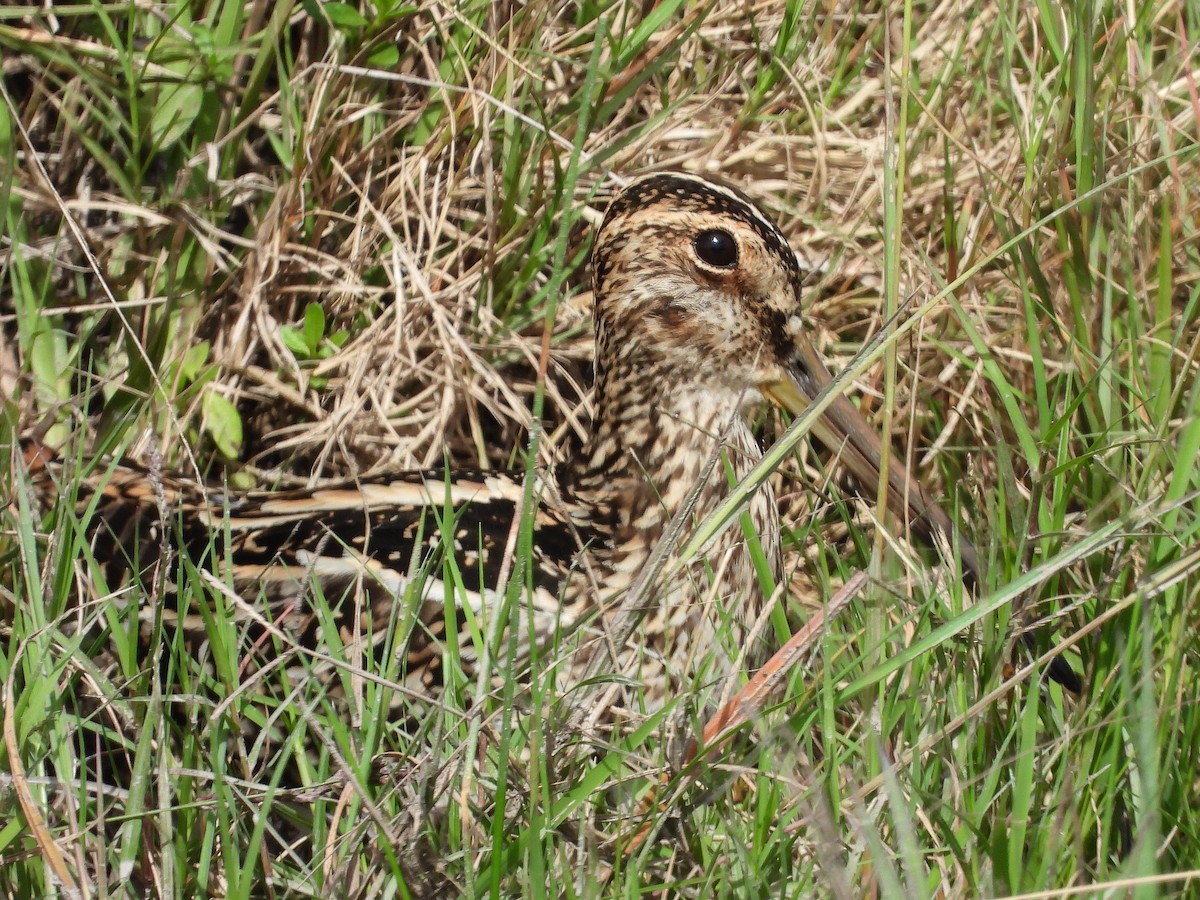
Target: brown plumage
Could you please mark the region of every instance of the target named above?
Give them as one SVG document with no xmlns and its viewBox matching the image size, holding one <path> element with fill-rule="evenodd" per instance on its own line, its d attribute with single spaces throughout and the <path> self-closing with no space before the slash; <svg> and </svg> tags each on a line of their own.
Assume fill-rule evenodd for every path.
<svg viewBox="0 0 1200 900">
<path fill-rule="evenodd" d="M 600 659 L 603 670 L 642 680 L 652 703 L 692 682 L 728 674 L 743 651 L 750 666 L 765 658 L 766 642 L 745 645 L 771 590 L 754 564 L 753 539 L 775 583 L 783 578 L 777 510 L 769 485 L 758 491 L 749 505 L 753 536 L 735 524 L 719 535 L 699 560 L 677 572 L 672 547 L 655 583 L 630 592 L 678 514 L 684 536 L 762 456 L 747 419 L 767 399 L 799 412 L 831 377 L 800 327 L 801 276 L 794 254 L 776 225 L 741 193 L 690 174 L 660 174 L 637 181 L 614 200 L 595 239 L 593 267 L 597 339 L 594 431 L 580 453 L 537 482 L 533 490 L 533 554 L 527 574 L 508 565 L 521 514 L 524 479 L 504 473 L 428 471 L 297 492 L 228 493 L 163 478 L 172 532 L 188 557 L 232 586 L 259 636 L 285 634 L 300 647 L 317 647 L 330 623 L 314 613 L 313 585 L 332 607 L 342 642 L 380 643 L 392 630 L 402 635 L 407 685 L 418 694 L 438 693 L 449 609 L 461 633 L 474 620 L 484 635 L 495 634 L 505 571 L 527 580 L 524 606 L 510 617 L 523 658 L 532 648 L 569 647 L 553 659 L 566 683 L 581 676 L 619 620 L 641 622 L 637 640 Z M 91 527 L 93 547 L 111 589 L 135 570 L 146 578 L 159 554 L 160 506 L 146 472 L 120 466 L 101 489 Z M 863 484 L 878 481 L 880 442 L 847 399 L 836 400 L 816 434 Z M 893 461 L 888 473 L 892 511 L 924 535 L 949 535 L 953 524 L 936 502 Z M 957 540 L 965 571 L 977 577 L 980 563 L 970 542 Z M 462 587 L 446 588 L 446 547 L 452 548 Z M 460 637 L 461 660 L 468 668 L 477 662 L 477 646 Z M 202 617 L 185 611 L 179 626 L 203 635 Z M 81 506 L 97 499 L 84 485 Z"/>
</svg>

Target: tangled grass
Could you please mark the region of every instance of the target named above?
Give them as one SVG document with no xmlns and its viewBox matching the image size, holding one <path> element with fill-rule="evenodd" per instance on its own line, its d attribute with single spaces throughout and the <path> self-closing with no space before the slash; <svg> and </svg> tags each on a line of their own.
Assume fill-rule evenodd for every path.
<svg viewBox="0 0 1200 900">
<path fill-rule="evenodd" d="M 1183 0 L 1133 7 L 1097 0 L 1076 3 L 756 4 L 257 3 L 10 5 L 1 6 L 0 201 L 0 384 L 11 464 L 0 560 L 4 750 L 0 750 L 0 890 L 15 898 L 53 893 L 235 896 L 594 895 L 981 896 L 1049 892 L 1188 893 L 1200 845 L 1198 628 L 1197 307 L 1200 296 L 1197 8 Z M 497 701 L 481 710 L 458 697 L 413 728 L 387 720 L 388 676 L 343 659 L 350 712 L 304 682 L 272 719 L 293 750 L 269 759 L 236 726 L 253 713 L 253 688 L 238 684 L 238 628 L 215 618 L 212 645 L 230 648 L 231 669 L 202 669 L 164 627 L 149 662 L 137 646 L 136 612 L 156 597 L 89 595 L 86 541 L 68 503 L 42 511 L 32 496 L 18 437 L 34 433 L 70 460 L 117 453 L 237 484 L 293 484 L 429 465 L 522 466 L 535 420 L 537 462 L 550 463 L 589 424 L 589 233 L 613 188 L 639 172 L 669 166 L 715 174 L 747 189 L 778 217 L 809 273 L 809 317 L 830 360 L 841 366 L 889 321 L 911 324 L 858 382 L 862 403 L 952 506 L 989 561 L 989 584 L 974 604 L 834 498 L 804 450 L 780 469 L 796 573 L 788 615 L 796 623 L 867 557 L 887 582 L 831 627 L 819 660 L 797 676 L 780 706 L 690 785 L 673 779 L 647 808 L 644 789 L 674 771 L 660 716 L 579 764 L 566 765 L 561 723 Z M 1009 665 L 1013 635 L 1034 620 L 1086 676 L 1085 696 L 1075 701 Z M 96 779 L 86 763 L 101 741 L 119 747 L 121 784 Z M 631 849 L 629 825 L 647 823 L 654 837 Z"/>
</svg>

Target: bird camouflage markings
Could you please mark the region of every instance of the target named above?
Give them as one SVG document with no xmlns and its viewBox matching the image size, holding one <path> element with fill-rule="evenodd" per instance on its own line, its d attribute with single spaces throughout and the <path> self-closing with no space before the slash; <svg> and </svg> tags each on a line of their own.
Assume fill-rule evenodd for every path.
<svg viewBox="0 0 1200 900">
<path fill-rule="evenodd" d="M 611 673 L 641 682 L 651 707 L 680 691 L 764 662 L 770 649 L 751 627 L 765 610 L 774 586 L 760 578 L 759 558 L 776 584 L 784 582 L 777 504 L 768 482 L 749 500 L 750 531 L 728 527 L 711 541 L 700 558 L 681 565 L 672 547 L 653 590 L 636 592 L 638 610 L 622 606 L 676 516 L 686 516 L 684 537 L 762 457 L 749 420 L 766 401 L 799 414 L 832 379 L 800 319 L 802 274 L 785 236 L 766 214 L 739 191 L 694 175 L 665 172 L 638 180 L 613 199 L 595 239 L 593 254 L 596 342 L 595 414 L 591 436 L 579 453 L 537 478 L 525 611 L 513 618 L 519 662 L 572 636 L 570 653 L 556 660 L 565 686 L 579 678 L 618 615 L 633 613 L 640 623 L 636 640 L 615 649 Z M 429 471 L 327 485 L 313 490 L 239 493 L 165 477 L 161 487 L 170 522 L 161 521 L 159 497 L 146 471 L 124 463 L 78 488 L 78 507 L 89 512 L 91 546 L 109 589 L 154 571 L 164 531 L 181 552 L 243 598 L 243 615 L 258 622 L 255 646 L 280 649 L 262 636 L 283 636 L 305 651 L 318 647 L 334 625 L 343 644 L 382 646 L 381 635 L 402 635 L 404 684 L 415 696 L 437 697 L 449 614 L 460 631 L 468 615 L 485 624 L 499 604 L 524 496 L 524 475 L 499 472 Z M 939 504 L 891 455 L 887 470 L 889 510 L 921 537 L 956 547 L 967 579 L 982 580 L 980 557 Z M 880 439 L 849 400 L 837 397 L 813 433 L 861 485 L 877 485 L 883 456 Z M 191 608 L 178 612 L 174 625 L 203 639 L 203 616 Z M 448 589 L 442 577 L 443 550 L 452 550 L 463 589 Z M 478 662 L 480 648 L 460 640 L 460 661 L 468 671 Z M 310 603 L 316 590 L 337 613 L 333 624 Z M 51 465 L 41 479 L 48 491 L 63 469 Z M 1058 680 L 1076 678 L 1059 659 Z"/>
<path fill-rule="evenodd" d="M 316 649 L 329 622 L 319 614 L 325 605 L 333 609 L 339 639 L 343 644 L 383 642 L 398 618 L 405 632 L 407 688 L 433 696 L 440 687 L 445 609 L 464 604 L 483 620 L 494 600 L 506 539 L 518 517 L 524 484 L 505 473 L 431 470 L 388 479 L 330 484 L 310 491 L 235 492 L 156 475 L 125 461 L 117 469 L 98 478 L 98 489 L 83 481 L 76 508 L 89 514 L 92 551 L 109 589 L 135 578 L 151 590 L 162 551 L 158 488 L 170 515 L 165 531 L 180 552 L 167 558 L 166 584 L 173 594 L 180 574 L 180 556 L 218 575 L 247 601 L 233 612 L 251 626 L 251 645 L 260 645 L 268 632 L 285 635 L 294 648 Z M 559 590 L 583 536 L 567 520 L 540 509 L 533 521 L 536 551 L 530 571 L 531 607 L 543 630 L 570 622 L 560 614 Z M 204 640 L 206 625 L 200 610 L 185 609 L 176 617 L 168 606 L 164 615 L 198 642 Z M 451 545 L 463 588 L 448 594 L 440 577 L 443 547 Z M 408 588 L 419 587 L 420 601 L 411 609 L 403 603 Z M 462 649 L 465 664 L 475 662 L 469 641 Z M 156 611 L 142 609 L 144 633 Z M 324 603 L 313 603 L 316 589 Z M 464 626 L 463 609 L 455 624 Z"/>
</svg>

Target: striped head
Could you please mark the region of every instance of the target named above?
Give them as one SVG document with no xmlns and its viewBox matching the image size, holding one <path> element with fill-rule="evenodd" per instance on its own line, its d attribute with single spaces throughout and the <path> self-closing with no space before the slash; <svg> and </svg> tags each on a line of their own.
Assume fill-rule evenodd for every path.
<svg viewBox="0 0 1200 900">
<path fill-rule="evenodd" d="M 699 424 L 719 427 L 765 398 L 798 416 L 833 379 L 805 332 L 800 318 L 801 274 L 795 255 L 781 231 L 760 208 L 738 191 L 693 175 L 665 172 L 636 181 L 613 200 L 598 233 L 592 254 L 597 332 L 597 421 L 614 420 L 609 432 L 636 425 L 637 417 L 683 418 L 691 412 Z M 880 439 L 848 399 L 838 396 L 830 404 L 811 432 L 840 457 L 860 485 L 873 486 L 887 479 L 889 505 L 895 515 L 927 534 L 952 535 L 953 523 L 939 505 L 905 470 L 894 454 L 884 466 Z M 963 565 L 974 574 L 980 569 L 973 547 L 961 545 Z"/>
<path fill-rule="evenodd" d="M 667 172 L 639 179 L 611 203 L 594 244 L 593 263 L 596 317 L 601 359 L 617 369 L 615 377 L 663 377 L 677 390 L 697 389 L 711 395 L 732 393 L 748 400 L 761 399 L 760 386 L 783 378 L 800 325 L 800 271 L 794 254 L 780 230 L 751 200 L 737 190 L 693 175 Z"/>
</svg>

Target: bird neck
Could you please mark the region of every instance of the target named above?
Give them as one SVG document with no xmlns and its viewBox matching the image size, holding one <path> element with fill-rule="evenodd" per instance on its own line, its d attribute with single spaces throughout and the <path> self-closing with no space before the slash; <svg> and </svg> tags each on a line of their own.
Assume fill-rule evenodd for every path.
<svg viewBox="0 0 1200 900">
<path fill-rule="evenodd" d="M 579 585 L 589 592 L 593 583 L 601 596 L 619 598 L 651 570 L 646 566 L 660 547 L 673 556 L 683 543 L 663 544 L 668 531 L 686 509 L 688 519 L 680 522 L 683 540 L 730 492 L 730 476 L 741 478 L 762 456 L 747 419 L 748 398 L 711 381 L 702 390 L 695 386 L 695 373 L 642 364 L 624 367 L 619 353 L 599 353 L 600 358 L 614 367 L 597 366 L 594 431 L 582 451 L 567 464 L 564 491 L 580 534 L 587 535 L 587 565 L 580 567 Z M 674 573 L 651 588 L 650 598 L 635 592 L 639 605 L 629 613 L 638 617 L 650 638 L 651 653 L 672 657 L 683 648 L 720 647 L 718 672 L 732 672 L 734 658 L 743 651 L 752 666 L 765 661 L 766 644 L 760 640 L 747 644 L 751 624 L 757 621 L 767 599 L 756 560 L 765 559 L 777 581 L 782 575 L 777 506 L 768 484 L 752 496 L 747 512 L 759 545 L 757 551 L 741 527 L 727 527 L 706 544 L 701 554 L 682 571 L 671 570 L 669 556 L 662 571 Z"/>
<path fill-rule="evenodd" d="M 632 529 L 660 533 L 702 477 L 716 453 L 724 453 L 701 492 L 695 513 L 700 518 L 714 507 L 727 492 L 729 481 L 728 464 L 738 478 L 761 458 L 761 452 L 746 420 L 744 399 L 729 391 L 683 386 L 677 375 L 639 368 L 635 371 L 598 369 L 594 396 L 595 414 L 593 431 L 582 452 L 569 465 L 574 495 L 592 508 L 593 519 L 609 520 L 620 530 Z"/>
</svg>

